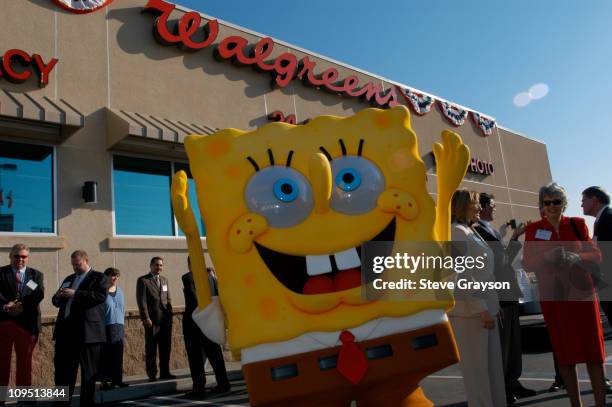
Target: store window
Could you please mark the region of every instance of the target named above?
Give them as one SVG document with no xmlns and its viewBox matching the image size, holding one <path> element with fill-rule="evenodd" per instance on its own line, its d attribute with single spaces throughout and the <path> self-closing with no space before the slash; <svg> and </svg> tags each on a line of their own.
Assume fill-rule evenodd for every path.
<svg viewBox="0 0 612 407">
<path fill-rule="evenodd" d="M 189 168 L 187 164 L 125 156 L 115 155 L 113 161 L 114 202 L 115 218 L 115 229 L 117 235 L 157 236 L 185 236 L 176 224 L 173 216 L 170 196 L 171 174 L 180 170 L 186 171 L 189 176 L 189 198 L 200 228 L 201 236 L 205 236 L 205 230 L 197 204 L 194 182 L 190 175 Z"/>
<path fill-rule="evenodd" d="M 35 233 L 54 233 L 53 151 L 53 147 L 0 141 L 0 232 Z"/>
</svg>

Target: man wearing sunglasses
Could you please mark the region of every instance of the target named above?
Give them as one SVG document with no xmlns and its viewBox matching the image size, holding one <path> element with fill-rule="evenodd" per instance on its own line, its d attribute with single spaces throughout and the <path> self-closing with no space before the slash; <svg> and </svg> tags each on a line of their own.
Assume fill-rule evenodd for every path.
<svg viewBox="0 0 612 407">
<path fill-rule="evenodd" d="M 15 244 L 10 251 L 10 264 L 0 268 L 0 386 L 8 386 L 11 367 L 11 355 L 14 346 L 16 355 L 16 386 L 31 386 L 32 353 L 36 344 L 41 327 L 40 303 L 44 297 L 43 274 L 39 271 L 27 266 L 30 252 L 28 247 L 23 244 Z"/>
</svg>

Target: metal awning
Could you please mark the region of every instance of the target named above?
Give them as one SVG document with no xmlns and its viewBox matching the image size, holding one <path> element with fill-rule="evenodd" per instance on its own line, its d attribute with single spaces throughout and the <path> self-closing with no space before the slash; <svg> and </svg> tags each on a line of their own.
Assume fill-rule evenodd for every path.
<svg viewBox="0 0 612 407">
<path fill-rule="evenodd" d="M 217 129 L 209 126 L 196 124 L 178 120 L 173 120 L 166 118 L 140 113 L 130 112 L 123 110 L 107 108 L 107 148 L 114 148 L 127 145 L 144 144 L 167 144 L 176 150 L 178 146 L 182 146 L 185 137 L 192 134 L 213 134 Z"/>
<path fill-rule="evenodd" d="M 23 93 L 0 89 L 0 130 L 4 134 L 34 138 L 41 138 L 59 141 L 84 126 L 84 116 L 75 108 L 63 99 L 55 100 L 48 97 L 35 94 Z"/>
</svg>

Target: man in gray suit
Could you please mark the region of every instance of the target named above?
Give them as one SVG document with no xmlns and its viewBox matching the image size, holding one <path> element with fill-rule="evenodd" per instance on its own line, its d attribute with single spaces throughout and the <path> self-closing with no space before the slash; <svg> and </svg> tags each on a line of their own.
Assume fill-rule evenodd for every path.
<svg viewBox="0 0 612 407">
<path fill-rule="evenodd" d="M 522 345 L 519 314 L 519 299 L 522 295 L 517 279 L 515 271 L 511 265 L 523 245 L 517 240 L 524 232 L 524 224 L 515 225 L 512 236 L 507 245 L 503 243 L 501 234 L 489 223 L 494 220 L 495 208 L 495 202 L 493 194 L 481 193 L 479 198 L 481 209 L 479 222 L 473 227 L 477 232 L 487 243 L 494 254 L 494 274 L 497 282 L 506 282 L 510 283 L 510 289 L 498 291 L 501 312 L 499 328 L 507 399 L 508 406 L 512 404 L 518 399 L 536 395 L 536 391 L 524 387 L 519 381 L 522 371 Z"/>
<path fill-rule="evenodd" d="M 160 379 L 172 379 L 176 377 L 170 373 L 169 365 L 171 349 L 172 319 L 172 309 L 168 281 L 161 273 L 163 269 L 163 259 L 159 257 L 153 257 L 150 262 L 150 272 L 137 280 L 137 302 L 141 318 L 145 331 L 145 348 L 146 370 L 150 381 L 157 381 L 157 351 L 159 347 L 159 361 Z"/>
</svg>

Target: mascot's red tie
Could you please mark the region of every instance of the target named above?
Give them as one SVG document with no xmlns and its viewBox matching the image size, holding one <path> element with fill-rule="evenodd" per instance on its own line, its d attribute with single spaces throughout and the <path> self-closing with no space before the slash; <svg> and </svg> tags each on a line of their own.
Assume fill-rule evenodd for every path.
<svg viewBox="0 0 612 407">
<path fill-rule="evenodd" d="M 359 349 L 355 343 L 355 338 L 353 334 L 346 330 L 341 332 L 339 339 L 342 343 L 338 359 L 337 368 L 338 371 L 353 384 L 358 384 L 364 376 L 368 367 L 368 362 L 364 352 Z"/>
</svg>

